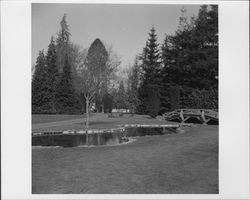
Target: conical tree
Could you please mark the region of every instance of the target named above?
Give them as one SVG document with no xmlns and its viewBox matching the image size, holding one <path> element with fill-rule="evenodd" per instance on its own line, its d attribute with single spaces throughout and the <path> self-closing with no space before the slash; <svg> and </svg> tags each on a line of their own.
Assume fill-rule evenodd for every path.
<svg viewBox="0 0 250 200">
<path fill-rule="evenodd" d="M 171 44 L 171 37 L 167 35 L 166 34 L 164 42 L 161 47 L 161 59 L 162 65 L 161 72 L 160 91 L 159 90 L 161 102 L 160 105 L 160 113 L 164 113 L 170 109 L 170 102 L 169 91 L 169 87 L 174 84 L 171 77 L 171 73 L 168 72 L 172 69 L 173 69 L 173 52 Z"/>
<path fill-rule="evenodd" d="M 72 80 L 71 71 L 69 63 L 67 56 L 66 57 L 65 59 L 63 71 L 60 77 L 60 80 L 57 85 L 55 97 L 56 101 L 56 109 L 58 113 L 63 114 L 72 114 L 79 113 L 80 111 L 79 103 L 77 98 L 76 97 L 74 89 Z"/>
<path fill-rule="evenodd" d="M 160 60 L 159 44 L 157 42 L 157 36 L 156 31 L 154 27 L 152 27 L 149 34 L 149 38 L 147 41 L 146 46 L 143 51 L 143 55 L 142 60 L 143 64 L 144 78 L 144 83 L 146 84 L 151 83 L 149 84 L 156 83 L 157 85 L 157 81 L 159 81 Z"/>
<path fill-rule="evenodd" d="M 48 91 L 46 83 L 47 76 L 46 61 L 43 51 L 40 51 L 36 61 L 35 70 L 32 81 L 32 113 L 47 113 L 47 112 L 49 109 L 49 98 Z"/>
<path fill-rule="evenodd" d="M 157 36 L 156 31 L 154 27 L 152 27 L 149 34 L 149 38 L 146 43 L 146 47 L 143 50 L 142 57 L 141 55 L 142 67 L 142 81 L 139 90 L 139 98 L 141 103 L 138 107 L 139 111 L 144 112 L 144 114 L 147 109 L 146 104 L 147 106 L 149 98 L 148 100 L 149 94 L 147 93 L 151 90 L 146 90 L 148 84 L 152 84 L 157 85 L 159 84 L 161 79 L 160 68 L 160 58 L 159 45 L 157 42 Z"/>
<path fill-rule="evenodd" d="M 101 41 L 101 40 L 97 38 L 91 45 L 88 51 L 87 58 L 86 56 L 85 64 L 89 73 L 93 75 L 93 76 L 96 80 L 96 86 L 95 97 L 96 95 L 95 102 L 98 109 L 98 110 L 102 110 L 103 106 L 101 101 L 103 97 L 107 92 L 107 82 L 108 84 L 107 75 L 107 69 L 108 71 L 107 65 L 108 57 L 108 53 L 105 47 Z"/>
<path fill-rule="evenodd" d="M 46 85 L 48 88 L 48 97 L 50 101 L 49 103 L 50 107 L 51 113 L 56 113 L 55 105 L 55 101 L 56 87 L 58 79 L 58 74 L 57 59 L 56 48 L 53 37 L 51 37 L 51 39 L 50 43 L 48 47 L 47 56 L 46 54 L 47 72 Z"/>
<path fill-rule="evenodd" d="M 127 89 L 128 96 L 129 110 L 130 108 L 133 113 L 137 111 L 137 108 L 140 102 L 139 101 L 138 92 L 140 80 L 140 67 L 138 61 L 138 57 L 136 57 L 134 64 L 131 69 L 131 70 L 128 75 L 128 91 Z"/>
</svg>

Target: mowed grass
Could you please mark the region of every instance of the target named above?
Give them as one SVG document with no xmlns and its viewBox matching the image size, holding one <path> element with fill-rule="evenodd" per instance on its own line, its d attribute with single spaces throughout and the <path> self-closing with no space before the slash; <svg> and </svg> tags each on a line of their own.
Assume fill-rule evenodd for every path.
<svg viewBox="0 0 250 200">
<path fill-rule="evenodd" d="M 54 122 L 68 120 L 76 119 L 85 118 L 85 115 L 65 115 L 57 114 L 59 115 L 49 114 L 33 114 L 32 117 L 32 124 L 46 123 L 50 122 Z"/>
<path fill-rule="evenodd" d="M 32 125 L 32 131 L 46 131 L 67 130 L 81 130 L 86 129 L 86 119 L 85 115 L 32 115 L 33 122 Z M 153 119 L 146 115 L 135 115 L 131 116 L 130 114 L 125 114 L 121 117 L 109 118 L 107 114 L 99 113 L 91 114 L 90 120 L 89 124 L 91 129 L 107 129 L 119 127 L 120 125 L 129 124 L 173 124 L 176 122 L 168 122 L 159 118 L 161 118 L 159 115 L 158 119 Z"/>
<path fill-rule="evenodd" d="M 50 194 L 54 193 L 59 194 L 140 194 L 211 194 L 218 193 L 218 126 L 206 126 L 198 125 L 195 127 L 185 128 L 185 133 L 159 136 L 154 136 L 138 137 L 135 142 L 118 146 L 93 147 L 89 148 L 80 147 L 68 148 L 33 148 L 32 153 L 32 193 L 37 194 Z"/>
</svg>

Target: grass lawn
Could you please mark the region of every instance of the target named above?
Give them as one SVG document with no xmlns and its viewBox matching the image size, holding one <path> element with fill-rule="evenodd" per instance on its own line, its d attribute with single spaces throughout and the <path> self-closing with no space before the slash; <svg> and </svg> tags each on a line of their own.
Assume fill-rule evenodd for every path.
<svg viewBox="0 0 250 200">
<path fill-rule="evenodd" d="M 61 115 L 57 114 L 59 115 L 49 114 L 33 114 L 32 117 L 32 124 L 46 123 L 51 122 L 61 121 L 68 120 L 83 118 L 85 118 L 85 115 Z"/>
<path fill-rule="evenodd" d="M 36 131 L 67 130 L 82 130 L 86 128 L 86 118 L 82 115 L 32 115 L 32 131 Z M 171 123 L 164 120 L 158 119 L 153 119 L 146 115 L 136 115 L 132 116 L 127 114 L 125 114 L 121 117 L 110 118 L 109 119 L 108 114 L 99 113 L 95 114 L 91 114 L 90 121 L 90 128 L 96 129 L 95 128 L 99 129 L 103 128 L 105 129 L 118 127 L 119 125 L 128 124 L 168 124 Z M 172 125 L 176 122 L 171 122 Z"/>
<path fill-rule="evenodd" d="M 157 194 L 211 194 L 218 193 L 218 126 L 206 126 L 198 125 L 194 127 L 184 128 L 186 133 L 158 136 L 154 136 L 138 137 L 135 142 L 118 146 L 112 146 L 85 148 L 81 147 L 67 148 L 32 148 L 32 193 L 39 194 L 48 194 L 52 193 L 61 194 L 69 193 L 78 194 L 103 194 L 107 193 L 114 194 L 142 194 L 146 193 Z"/>
</svg>

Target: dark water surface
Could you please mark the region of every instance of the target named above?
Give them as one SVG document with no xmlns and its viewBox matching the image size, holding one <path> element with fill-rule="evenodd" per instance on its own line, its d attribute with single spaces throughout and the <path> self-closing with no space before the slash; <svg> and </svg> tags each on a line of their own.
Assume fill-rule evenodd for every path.
<svg viewBox="0 0 250 200">
<path fill-rule="evenodd" d="M 88 145 L 116 145 L 128 141 L 128 137 L 133 137 L 151 135 L 162 135 L 167 134 L 176 133 L 176 130 L 174 129 L 158 127 L 130 127 L 125 129 L 125 131 L 121 131 L 121 130 L 113 132 L 95 133 L 88 134 Z M 36 135 L 32 137 L 32 146 L 54 146 L 69 147 L 73 147 L 83 145 L 87 145 L 86 134 L 54 134 L 48 135 L 45 134 L 41 135 Z"/>
</svg>

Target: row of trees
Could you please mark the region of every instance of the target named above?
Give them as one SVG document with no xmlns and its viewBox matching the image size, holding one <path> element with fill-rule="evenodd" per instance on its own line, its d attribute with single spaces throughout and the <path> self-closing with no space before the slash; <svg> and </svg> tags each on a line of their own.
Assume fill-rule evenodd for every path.
<svg viewBox="0 0 250 200">
<path fill-rule="evenodd" d="M 91 45 L 88 50 L 81 50 L 80 47 L 74 44 L 70 40 L 70 35 L 69 28 L 66 21 L 66 15 L 64 15 L 60 24 L 61 28 L 57 35 L 56 40 L 52 37 L 45 56 L 44 51 L 40 51 L 38 55 L 32 80 L 32 113 L 42 113 L 73 114 L 86 112 L 94 105 L 99 111 L 104 110 L 104 102 L 111 99 L 109 95 L 108 95 L 114 86 L 113 82 L 115 79 L 115 72 L 120 63 L 119 58 L 109 45 L 107 49 L 100 39 L 96 39 Z"/>
<path fill-rule="evenodd" d="M 154 27 L 150 30 L 149 37 L 143 50 L 141 55 L 137 58 L 131 70 L 128 80 L 128 98 L 137 112 L 148 114 L 155 116 L 160 112 L 164 112 L 178 108 L 201 108 L 218 109 L 218 5 L 213 5 L 209 6 L 203 5 L 200 9 L 197 17 L 193 17 L 189 19 L 185 16 L 186 11 L 182 9 L 182 14 L 178 29 L 173 35 L 166 35 L 163 45 L 158 44 L 156 31 Z"/>
<path fill-rule="evenodd" d="M 73 73 L 73 67 L 71 67 L 74 63 L 75 56 L 74 53 L 75 48 L 74 44 L 70 42 L 70 35 L 66 21 L 66 16 L 64 16 L 60 24 L 61 28 L 57 35 L 56 42 L 52 36 L 46 55 L 43 50 L 39 52 L 36 63 L 32 81 L 32 113 L 71 113 L 80 112 L 80 101 L 77 97 L 74 86 L 73 81 L 74 74 Z"/>
<path fill-rule="evenodd" d="M 116 73 L 120 63 L 120 59 L 110 46 L 104 44 L 100 39 L 96 39 L 88 49 L 82 49 L 77 45 L 72 43 L 70 40 L 71 35 L 66 20 L 66 15 L 64 15 L 60 24 L 61 28 L 55 39 L 52 36 L 47 52 L 40 51 L 36 63 L 32 81 L 32 113 L 87 113 L 94 106 L 99 111 L 111 112 L 112 107 L 129 109 L 137 113 L 149 114 L 153 117 L 160 113 L 175 109 L 180 107 L 197 108 L 208 108 L 217 109 L 218 105 L 218 7 L 214 5 L 209 6 L 203 5 L 200 9 L 198 16 L 188 19 L 185 14 L 186 10 L 183 10 L 178 29 L 173 35 L 166 35 L 163 45 L 158 43 L 156 31 L 154 27 L 150 30 L 149 37 L 141 54 L 137 56 L 133 64 L 127 74 L 127 79 L 123 81 L 117 81 L 117 77 Z"/>
</svg>

